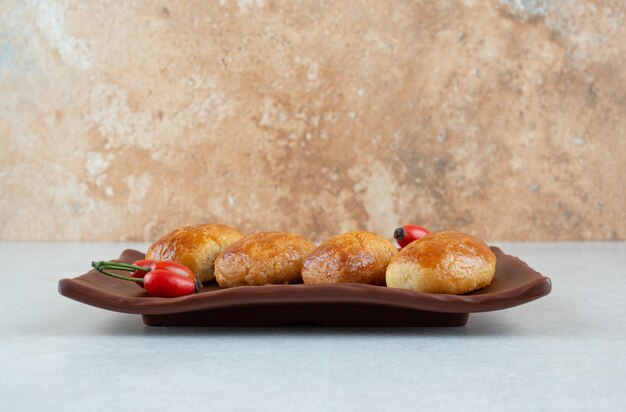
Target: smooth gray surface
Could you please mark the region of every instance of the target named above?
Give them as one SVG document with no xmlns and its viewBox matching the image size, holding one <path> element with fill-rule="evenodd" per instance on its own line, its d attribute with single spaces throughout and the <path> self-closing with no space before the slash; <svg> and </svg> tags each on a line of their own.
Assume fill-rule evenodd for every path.
<svg viewBox="0 0 626 412">
<path fill-rule="evenodd" d="M 190 410 L 204 405 L 212 410 L 495 410 L 623 410 L 626 400 L 626 287 L 626 243 L 499 244 L 506 253 L 516 255 L 553 280 L 553 294 L 534 302 L 508 310 L 471 315 L 466 328 L 419 328 L 385 329 L 301 327 L 273 329 L 156 328 L 144 326 L 139 316 L 109 312 L 66 299 L 57 293 L 57 282 L 61 277 L 78 275 L 88 270 L 90 261 L 117 257 L 126 246 L 145 250 L 145 244 L 0 244 L 2 291 L 0 302 L 0 410 Z"/>
</svg>

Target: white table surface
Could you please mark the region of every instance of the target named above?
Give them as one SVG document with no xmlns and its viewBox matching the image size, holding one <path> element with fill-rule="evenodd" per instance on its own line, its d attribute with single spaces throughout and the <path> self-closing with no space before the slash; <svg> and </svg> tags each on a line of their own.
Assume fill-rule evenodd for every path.
<svg viewBox="0 0 626 412">
<path fill-rule="evenodd" d="M 419 410 L 565 410 L 614 411 L 626 408 L 626 243 L 605 243 L 499 244 L 505 252 L 516 255 L 553 280 L 553 292 L 545 298 L 508 310 L 471 315 L 465 328 L 333 328 L 311 327 L 269 328 L 162 328 L 143 326 L 140 316 L 109 312 L 67 299 L 57 294 L 57 281 L 62 277 L 79 275 L 89 269 L 90 261 L 117 257 L 122 249 L 130 247 L 146 250 L 142 244 L 0 244 L 2 291 L 0 299 L 0 410 L 14 411 L 35 410 L 85 411 L 148 410 L 156 411 L 203 410 Z"/>
</svg>

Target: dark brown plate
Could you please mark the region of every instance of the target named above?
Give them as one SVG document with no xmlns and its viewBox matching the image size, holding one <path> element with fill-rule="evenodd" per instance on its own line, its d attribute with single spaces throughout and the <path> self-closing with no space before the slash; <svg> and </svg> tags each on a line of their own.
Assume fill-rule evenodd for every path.
<svg viewBox="0 0 626 412">
<path fill-rule="evenodd" d="M 399 289 L 361 284 L 247 286 L 223 289 L 214 283 L 205 286 L 200 293 L 177 298 L 161 298 L 151 297 L 135 284 L 108 277 L 92 270 L 81 276 L 71 279 L 66 278 L 59 281 L 59 292 L 64 296 L 94 306 L 118 312 L 142 314 L 145 324 L 156 326 L 276 326 L 292 324 L 315 324 L 331 326 L 463 326 L 467 321 L 469 313 L 491 311 L 512 307 L 537 299 L 550 293 L 551 281 L 515 257 L 504 254 L 498 247 L 491 247 L 497 257 L 496 274 L 490 286 L 465 295 L 428 294 Z M 144 258 L 144 254 L 135 250 L 125 250 L 118 260 L 129 263 Z"/>
</svg>

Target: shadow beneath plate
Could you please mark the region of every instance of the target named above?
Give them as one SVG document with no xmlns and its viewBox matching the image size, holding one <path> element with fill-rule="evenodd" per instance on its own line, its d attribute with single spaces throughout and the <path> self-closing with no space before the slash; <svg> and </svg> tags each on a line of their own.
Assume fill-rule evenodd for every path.
<svg viewBox="0 0 626 412">
<path fill-rule="evenodd" d="M 471 317 L 467 325 L 459 327 L 358 327 L 336 326 L 323 326 L 312 324 L 294 324 L 287 326 L 259 327 L 201 327 L 153 326 L 141 325 L 141 320 L 133 316 L 123 316 L 104 326 L 101 332 L 114 336 L 186 337 L 193 336 L 207 336 L 219 338 L 251 338 L 269 336 L 276 336 L 285 338 L 306 336 L 319 337 L 352 337 L 357 336 L 364 337 L 399 336 L 397 337 L 418 336 L 430 337 L 435 336 L 458 336 L 469 337 L 492 336 L 511 336 L 518 335 L 523 332 L 508 324 L 496 319 L 490 319 L 480 316 Z"/>
</svg>

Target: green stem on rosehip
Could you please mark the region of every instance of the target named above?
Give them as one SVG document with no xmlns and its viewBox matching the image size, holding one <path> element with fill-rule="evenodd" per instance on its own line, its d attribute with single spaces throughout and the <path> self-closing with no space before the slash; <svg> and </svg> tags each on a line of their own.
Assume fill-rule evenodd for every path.
<svg viewBox="0 0 626 412">
<path fill-rule="evenodd" d="M 119 279 L 132 281 L 138 283 L 144 283 L 144 280 L 141 278 L 135 278 L 127 276 L 115 274 L 104 269 L 99 263 L 103 263 L 101 262 L 92 262 L 92 267 L 101 273 L 109 276 L 112 277 Z M 111 268 L 114 269 L 115 271 L 115 268 Z"/>
<path fill-rule="evenodd" d="M 130 271 L 136 271 L 136 270 L 148 272 L 151 270 L 149 267 L 138 266 L 136 265 L 119 262 L 105 261 L 98 261 L 96 262 L 92 262 L 92 266 L 97 270 L 101 269 L 99 268 L 106 269 L 121 270 Z"/>
</svg>

